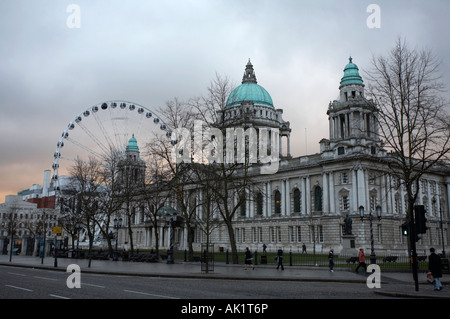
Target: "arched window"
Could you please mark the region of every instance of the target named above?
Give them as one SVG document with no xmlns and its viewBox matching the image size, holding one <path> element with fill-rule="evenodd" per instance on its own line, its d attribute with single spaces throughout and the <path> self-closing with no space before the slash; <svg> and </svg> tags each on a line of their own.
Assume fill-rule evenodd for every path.
<svg viewBox="0 0 450 319">
<path fill-rule="evenodd" d="M 320 186 L 316 186 L 314 190 L 314 207 L 315 211 L 322 211 L 322 190 Z"/>
<path fill-rule="evenodd" d="M 256 199 L 256 207 L 257 215 L 263 215 L 263 197 L 262 193 L 258 193 Z"/>
<path fill-rule="evenodd" d="M 299 189 L 297 188 L 295 188 L 293 194 L 293 203 L 294 213 L 299 213 L 301 210 L 301 193 Z"/>
<path fill-rule="evenodd" d="M 281 214 L 281 193 L 277 190 L 276 189 L 274 196 L 274 213 L 277 214 Z"/>
</svg>

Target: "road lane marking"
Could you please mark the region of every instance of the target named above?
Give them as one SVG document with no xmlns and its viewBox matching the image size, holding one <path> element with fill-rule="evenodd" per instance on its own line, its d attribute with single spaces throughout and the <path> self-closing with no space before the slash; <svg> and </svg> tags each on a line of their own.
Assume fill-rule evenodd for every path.
<svg viewBox="0 0 450 319">
<path fill-rule="evenodd" d="M 26 291 L 32 292 L 34 291 L 26 288 L 10 285 L 4 285 L 7 287 L 13 288 Z"/>
<path fill-rule="evenodd" d="M 33 276 L 34 278 L 48 280 L 57 281 L 57 279 L 55 278 L 42 277 L 38 276 Z"/>
<path fill-rule="evenodd" d="M 9 272 L 7 273 L 10 274 L 20 276 L 27 276 L 27 275 L 19 273 Z"/>
<path fill-rule="evenodd" d="M 125 290 L 122 291 L 126 292 L 139 294 L 151 296 L 155 297 L 171 299 L 180 299 L 180 298 L 168 296 L 155 294 L 145 293 L 147 292 L 142 292 L 130 290 L 123 289 Z"/>
<path fill-rule="evenodd" d="M 89 286 L 101 288 L 105 288 L 105 286 L 98 285 L 85 283 L 82 283 L 83 286 Z"/>
<path fill-rule="evenodd" d="M 70 298 L 61 296 L 52 294 L 50 294 L 48 295 L 55 298 L 64 299 L 72 299 Z"/>
</svg>

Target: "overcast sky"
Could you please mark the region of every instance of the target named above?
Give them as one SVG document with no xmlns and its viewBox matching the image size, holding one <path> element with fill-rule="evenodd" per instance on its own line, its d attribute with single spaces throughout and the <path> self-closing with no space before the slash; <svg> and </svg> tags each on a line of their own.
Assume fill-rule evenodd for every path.
<svg viewBox="0 0 450 319">
<path fill-rule="evenodd" d="M 442 61 L 441 71 L 448 84 L 450 71 L 450 0 L 441 1 L 317 0 L 176 0 L 172 1 L 54 0 L 0 0 L 0 7 L 0 187 L 0 202 L 4 202 L 4 196 L 29 188 L 33 183 L 42 184 L 44 170 L 51 168 L 57 141 L 69 122 L 87 107 L 107 100 L 120 99 L 137 102 L 151 109 L 155 109 L 174 97 L 185 99 L 203 94 L 217 72 L 239 85 L 247 62 L 251 58 L 258 81 L 270 94 L 276 107 L 284 109 L 283 118 L 292 124 L 291 149 L 294 156 L 305 155 L 305 127 L 307 131 L 307 154 L 318 152 L 320 139 L 329 137 L 327 111 L 328 103 L 339 96 L 339 83 L 350 54 L 361 71 L 369 68 L 372 55 L 386 54 L 399 36 L 405 38 L 411 47 L 429 47 Z M 373 12 L 366 12 L 369 4 L 377 4 L 380 9 L 380 28 L 368 28 L 367 19 Z M 70 19 L 76 11 L 67 10 L 72 3 L 79 7 L 79 20 Z"/>
</svg>

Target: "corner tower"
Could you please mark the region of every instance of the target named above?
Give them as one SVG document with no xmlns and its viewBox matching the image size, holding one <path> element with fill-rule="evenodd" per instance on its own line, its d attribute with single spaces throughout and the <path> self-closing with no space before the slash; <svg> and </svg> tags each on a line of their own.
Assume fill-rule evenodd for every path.
<svg viewBox="0 0 450 319">
<path fill-rule="evenodd" d="M 127 185 L 130 185 L 139 183 L 143 183 L 145 179 L 145 172 L 146 166 L 144 161 L 140 157 L 140 151 L 138 146 L 137 141 L 133 134 L 129 140 L 125 150 L 125 157 L 118 163 L 119 169 L 118 168 L 120 180 Z"/>
<path fill-rule="evenodd" d="M 378 132 L 378 109 L 372 100 L 367 100 L 364 95 L 364 83 L 357 66 L 350 57 L 349 62 L 344 69 L 344 74 L 341 79 L 339 88 L 340 92 L 339 99 L 329 103 L 329 105 L 327 113 L 329 117 L 329 139 L 324 139 L 320 142 L 321 146 L 321 152 L 323 157 L 335 157 L 350 154 L 366 154 L 375 155 L 379 154 L 382 150 Z"/>
</svg>

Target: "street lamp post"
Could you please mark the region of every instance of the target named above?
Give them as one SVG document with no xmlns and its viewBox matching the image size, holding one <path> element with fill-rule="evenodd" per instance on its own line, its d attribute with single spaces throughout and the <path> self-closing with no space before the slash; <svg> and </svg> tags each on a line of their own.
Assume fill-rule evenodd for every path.
<svg viewBox="0 0 450 319">
<path fill-rule="evenodd" d="M 376 264 L 376 257 L 374 247 L 373 228 L 372 221 L 373 217 L 372 215 L 372 211 L 370 211 L 369 214 L 370 227 L 371 241 L 371 248 L 370 263 L 372 264 Z M 381 220 L 381 206 L 378 205 L 376 208 L 376 212 L 378 220 Z M 360 205 L 359 210 L 361 221 L 363 221 L 364 217 L 364 206 L 361 206 Z"/>
<path fill-rule="evenodd" d="M 122 218 L 117 219 L 116 217 L 114 220 L 114 226 L 113 226 L 116 231 L 116 233 L 115 249 L 114 254 L 113 261 L 118 261 L 118 231 L 122 226 Z"/>
<path fill-rule="evenodd" d="M 173 231 L 175 226 L 176 226 L 177 215 L 176 213 L 172 213 L 174 214 L 169 218 L 168 216 L 168 222 L 170 226 L 170 245 L 169 249 L 167 253 L 167 264 L 174 264 L 173 249 Z"/>
</svg>

